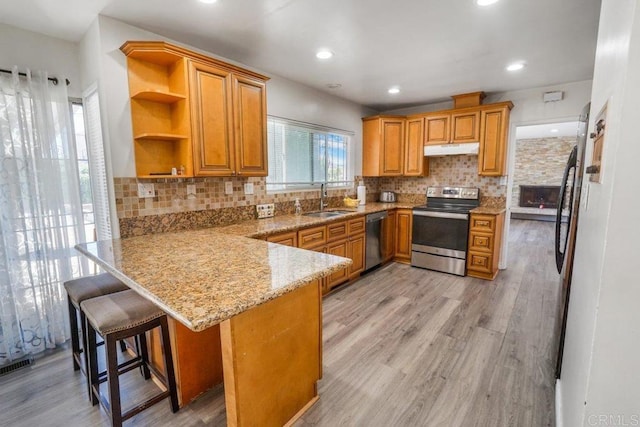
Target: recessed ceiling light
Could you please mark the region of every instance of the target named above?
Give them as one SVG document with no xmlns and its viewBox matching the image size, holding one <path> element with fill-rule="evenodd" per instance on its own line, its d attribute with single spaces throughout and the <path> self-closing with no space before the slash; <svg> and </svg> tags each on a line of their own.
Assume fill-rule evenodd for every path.
<svg viewBox="0 0 640 427">
<path fill-rule="evenodd" d="M 517 71 L 523 69 L 525 65 L 524 62 L 518 62 L 510 64 L 505 68 L 509 71 Z"/>
<path fill-rule="evenodd" d="M 338 83 L 330 83 L 326 85 L 329 89 L 337 89 L 342 87 L 342 85 Z"/>
<path fill-rule="evenodd" d="M 324 50 L 320 50 L 316 53 L 316 57 L 319 59 L 328 59 L 332 57 L 333 55 L 334 54 L 330 51 L 326 49 L 322 49 Z"/>
<path fill-rule="evenodd" d="M 476 0 L 476 4 L 480 6 L 489 6 L 499 1 L 497 0 Z"/>
<path fill-rule="evenodd" d="M 207 4 L 212 4 L 217 2 L 217 0 L 198 0 L 201 2 Z"/>
<path fill-rule="evenodd" d="M 553 128 L 555 129 L 550 129 L 550 132 L 553 133 L 558 133 L 559 131 L 559 129 L 557 129 Z"/>
<path fill-rule="evenodd" d="M 391 94 L 398 94 L 400 91 L 401 90 L 397 87 L 393 87 L 389 89 L 388 88 L 388 93 Z"/>
</svg>

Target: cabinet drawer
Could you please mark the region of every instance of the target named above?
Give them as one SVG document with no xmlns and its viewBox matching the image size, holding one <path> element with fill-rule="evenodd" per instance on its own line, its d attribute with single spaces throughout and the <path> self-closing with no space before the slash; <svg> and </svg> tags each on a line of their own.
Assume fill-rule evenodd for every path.
<svg viewBox="0 0 640 427">
<path fill-rule="evenodd" d="M 476 271 L 488 274 L 492 274 L 493 272 L 492 266 L 493 262 L 493 255 L 484 253 L 469 252 L 468 257 L 468 262 L 467 266 L 468 270 Z"/>
<path fill-rule="evenodd" d="M 470 230 L 475 231 L 482 231 L 490 233 L 493 233 L 495 229 L 495 225 L 496 217 L 491 215 L 476 215 L 472 214 L 470 219 L 471 223 L 470 226 Z"/>
<path fill-rule="evenodd" d="M 476 231 L 470 233 L 469 244 L 469 251 L 484 251 L 493 252 L 494 246 L 494 234 L 474 232 Z"/>
<path fill-rule="evenodd" d="M 327 226 L 318 226 L 298 231 L 298 247 L 305 249 L 313 248 L 325 244 L 327 240 Z"/>
<path fill-rule="evenodd" d="M 342 221 L 334 223 L 327 225 L 327 241 L 333 241 L 345 238 L 347 237 L 347 221 Z"/>
<path fill-rule="evenodd" d="M 359 233 L 363 233 L 365 230 L 365 216 L 354 219 L 348 221 L 348 236 L 352 236 Z"/>
<path fill-rule="evenodd" d="M 268 236 L 266 240 L 269 242 L 276 243 L 288 246 L 297 247 L 297 232 L 293 231 L 294 232 L 290 232 L 284 233 Z"/>
</svg>

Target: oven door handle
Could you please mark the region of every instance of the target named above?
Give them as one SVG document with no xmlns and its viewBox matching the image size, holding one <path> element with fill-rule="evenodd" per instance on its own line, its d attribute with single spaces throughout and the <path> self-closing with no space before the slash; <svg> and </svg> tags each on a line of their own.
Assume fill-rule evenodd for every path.
<svg viewBox="0 0 640 427">
<path fill-rule="evenodd" d="M 423 211 L 413 211 L 413 216 L 433 217 L 438 218 L 459 219 L 466 220 L 468 219 L 468 214 L 456 213 L 445 213 L 441 212 Z"/>
</svg>

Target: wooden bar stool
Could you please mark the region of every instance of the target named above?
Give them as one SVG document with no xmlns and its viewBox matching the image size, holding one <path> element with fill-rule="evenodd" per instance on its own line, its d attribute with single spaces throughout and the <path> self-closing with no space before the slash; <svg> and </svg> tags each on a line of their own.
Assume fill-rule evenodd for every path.
<svg viewBox="0 0 640 427">
<path fill-rule="evenodd" d="M 94 405 L 100 402 L 111 418 L 113 426 L 121 426 L 124 421 L 169 396 L 173 413 L 179 409 L 167 319 L 166 314 L 153 303 L 132 290 L 128 290 L 86 300 L 80 304 L 86 318 L 87 347 L 89 355 L 88 374 L 91 383 L 92 401 Z M 146 370 L 151 369 L 163 385 L 166 390 L 123 413 L 120 398 L 119 375 L 141 366 Z M 160 326 L 166 376 L 160 374 L 149 364 L 145 332 Z M 116 341 L 140 335 L 140 353 L 137 358 L 119 365 L 117 360 Z M 107 364 L 106 376 L 98 374 L 96 332 L 104 339 Z M 103 381 L 108 381 L 109 397 L 108 401 L 101 395 L 99 386 Z"/>
<path fill-rule="evenodd" d="M 74 371 L 81 370 L 86 376 L 86 368 L 88 359 L 87 352 L 82 350 L 87 348 L 86 335 L 83 330 L 79 331 L 78 326 L 78 312 L 80 312 L 80 322 L 81 328 L 84 328 L 85 320 L 84 314 L 80 308 L 81 303 L 86 300 L 92 298 L 130 289 L 124 283 L 110 274 L 105 273 L 99 275 L 83 277 L 65 282 L 64 285 L 67 295 L 71 336 L 72 352 Z M 91 396 L 90 385 L 89 381 L 87 381 L 89 396 Z M 84 353 L 84 363 L 81 361 L 81 353 Z M 82 348 L 80 348 L 80 337 L 82 337 Z M 120 345 L 124 345 L 123 341 Z"/>
</svg>

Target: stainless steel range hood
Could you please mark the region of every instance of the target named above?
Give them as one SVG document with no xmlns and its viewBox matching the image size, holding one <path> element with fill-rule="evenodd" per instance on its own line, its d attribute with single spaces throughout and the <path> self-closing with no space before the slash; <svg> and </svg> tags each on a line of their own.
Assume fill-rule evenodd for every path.
<svg viewBox="0 0 640 427">
<path fill-rule="evenodd" d="M 439 145 L 428 145 L 424 146 L 424 155 L 432 157 L 454 155 L 478 155 L 479 151 L 479 143 L 477 142 L 475 143 L 445 144 Z"/>
</svg>

